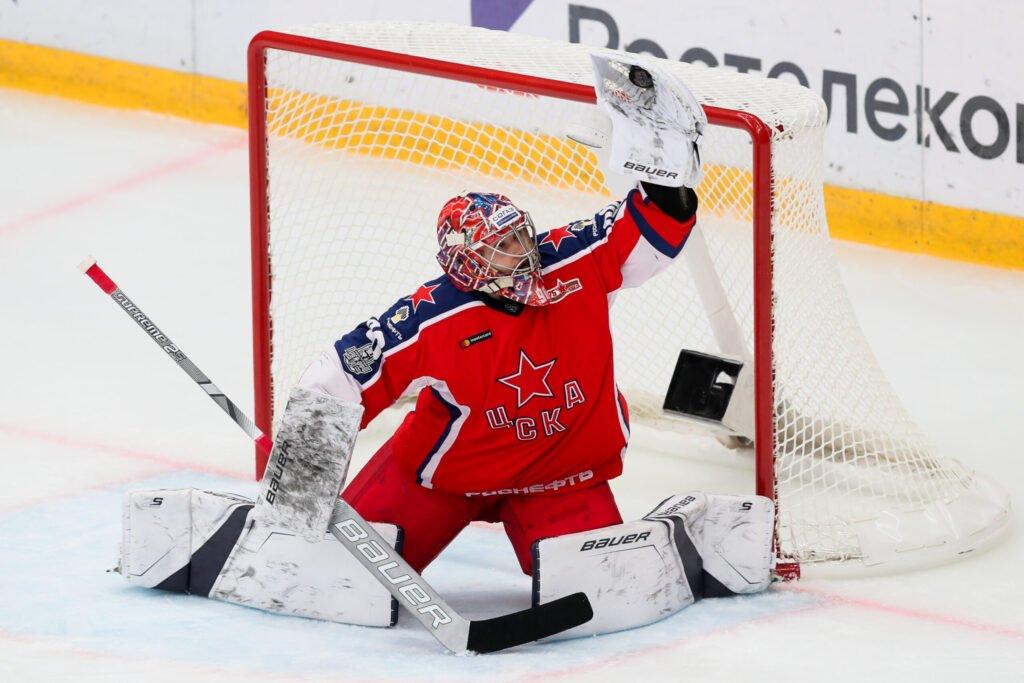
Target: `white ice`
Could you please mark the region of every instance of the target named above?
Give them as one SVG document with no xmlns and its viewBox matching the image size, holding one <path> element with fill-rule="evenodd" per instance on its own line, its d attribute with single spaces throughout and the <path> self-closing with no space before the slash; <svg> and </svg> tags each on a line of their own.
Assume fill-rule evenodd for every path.
<svg viewBox="0 0 1024 683">
<path fill-rule="evenodd" d="M 513 681 L 526 680 L 1024 680 L 1024 542 L 1015 528 L 1003 543 L 985 553 L 930 570 L 866 580 L 802 580 L 751 598 L 705 601 L 656 625 L 604 637 L 528 646 L 492 656 L 454 657 L 409 619 L 386 631 L 274 616 L 208 600 L 132 588 L 108 569 L 116 564 L 120 494 L 129 488 L 195 486 L 252 492 L 253 450 L 244 436 L 75 266 L 90 254 L 225 391 L 248 410 L 252 406 L 247 159 L 244 131 L 0 90 L 0 456 L 4 475 L 0 497 L 0 680 L 192 680 L 393 680 Z M 839 243 L 842 271 L 868 337 L 904 402 L 941 449 L 1000 481 L 1020 502 L 1023 498 L 1024 274 Z M 471 616 L 488 616 L 529 605 L 530 587 L 498 527 L 474 525 L 425 573 L 458 609 Z M 689 458 L 665 446 L 632 449 L 615 490 L 627 518 L 641 515 L 667 494 L 689 490 L 753 490 L 752 466 L 743 457 Z M 376 436 L 359 442 L 357 465 L 380 443 Z"/>
</svg>

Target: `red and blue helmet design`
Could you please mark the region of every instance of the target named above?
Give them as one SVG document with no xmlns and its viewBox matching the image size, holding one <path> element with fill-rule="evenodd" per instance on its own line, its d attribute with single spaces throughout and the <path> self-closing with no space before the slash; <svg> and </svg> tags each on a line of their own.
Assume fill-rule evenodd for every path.
<svg viewBox="0 0 1024 683">
<path fill-rule="evenodd" d="M 437 235 L 440 249 L 437 255 L 438 262 L 456 287 L 463 291 L 480 291 L 529 305 L 538 306 L 550 304 L 542 279 L 535 227 L 529 215 L 514 205 L 506 196 L 499 194 L 469 192 L 448 200 L 441 210 L 437 225 Z"/>
</svg>

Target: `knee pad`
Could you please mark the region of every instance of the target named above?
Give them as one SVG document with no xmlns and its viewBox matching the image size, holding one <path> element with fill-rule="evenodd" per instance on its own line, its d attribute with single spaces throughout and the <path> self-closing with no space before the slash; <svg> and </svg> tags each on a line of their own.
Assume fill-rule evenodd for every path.
<svg viewBox="0 0 1024 683">
<path fill-rule="evenodd" d="M 118 571 L 133 585 L 204 596 L 272 612 L 351 624 L 386 627 L 395 624 L 398 606 L 390 594 L 332 536 L 313 544 L 295 533 L 265 524 L 251 500 L 230 494 L 190 489 L 129 492 L 125 495 L 122 508 L 123 530 Z M 392 545 L 401 550 L 401 530 L 393 524 L 373 524 Z"/>
</svg>

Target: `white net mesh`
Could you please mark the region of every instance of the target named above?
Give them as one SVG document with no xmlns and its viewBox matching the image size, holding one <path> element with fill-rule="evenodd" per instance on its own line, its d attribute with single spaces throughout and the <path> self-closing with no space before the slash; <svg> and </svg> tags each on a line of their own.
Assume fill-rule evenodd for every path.
<svg viewBox="0 0 1024 683">
<path fill-rule="evenodd" d="M 531 212 L 539 230 L 591 215 L 620 194 L 609 186 L 594 152 L 563 137 L 566 125 L 593 117 L 595 106 L 280 49 L 266 51 L 266 102 L 271 290 L 273 409 L 280 416 L 288 390 L 309 361 L 342 333 L 438 274 L 434 226 L 439 208 L 450 196 L 469 189 L 503 193 Z M 823 141 L 826 113 L 821 100 L 806 89 L 776 81 L 667 61 L 704 104 L 753 112 L 773 129 L 774 408 L 776 429 L 775 462 L 780 554 L 803 562 L 861 557 L 859 523 L 956 500 L 973 486 L 973 476 L 955 461 L 937 461 L 879 370 L 851 311 L 828 236 L 822 193 Z M 641 289 L 620 293 L 614 305 L 616 372 L 635 417 L 670 429 L 677 423 L 659 410 L 680 348 L 722 353 L 687 265 L 679 264 Z M 592 83 L 587 48 L 517 35 L 451 26 L 371 23 L 308 27 L 291 33 L 573 83 Z M 752 146 L 747 133 L 713 125 L 702 148 L 706 175 L 700 187 L 702 232 L 749 358 L 754 345 L 753 296 L 753 267 Z"/>
</svg>

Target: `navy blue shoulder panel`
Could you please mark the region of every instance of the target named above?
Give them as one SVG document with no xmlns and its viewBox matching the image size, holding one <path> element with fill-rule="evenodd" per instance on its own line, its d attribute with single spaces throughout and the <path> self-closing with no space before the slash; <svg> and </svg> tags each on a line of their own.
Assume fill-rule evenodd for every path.
<svg viewBox="0 0 1024 683">
<path fill-rule="evenodd" d="M 548 267 L 570 258 L 604 240 L 614 221 L 622 202 L 616 201 L 606 206 L 591 218 L 574 221 L 564 226 L 550 230 L 537 236 L 542 267 Z"/>
<path fill-rule="evenodd" d="M 403 343 L 417 334 L 422 324 L 459 306 L 475 300 L 471 293 L 462 292 L 455 287 L 445 274 L 417 287 L 412 294 L 402 297 L 380 315 L 369 318 L 336 341 L 334 346 L 345 369 L 361 383 L 369 380 L 378 372 L 384 352 Z"/>
</svg>

